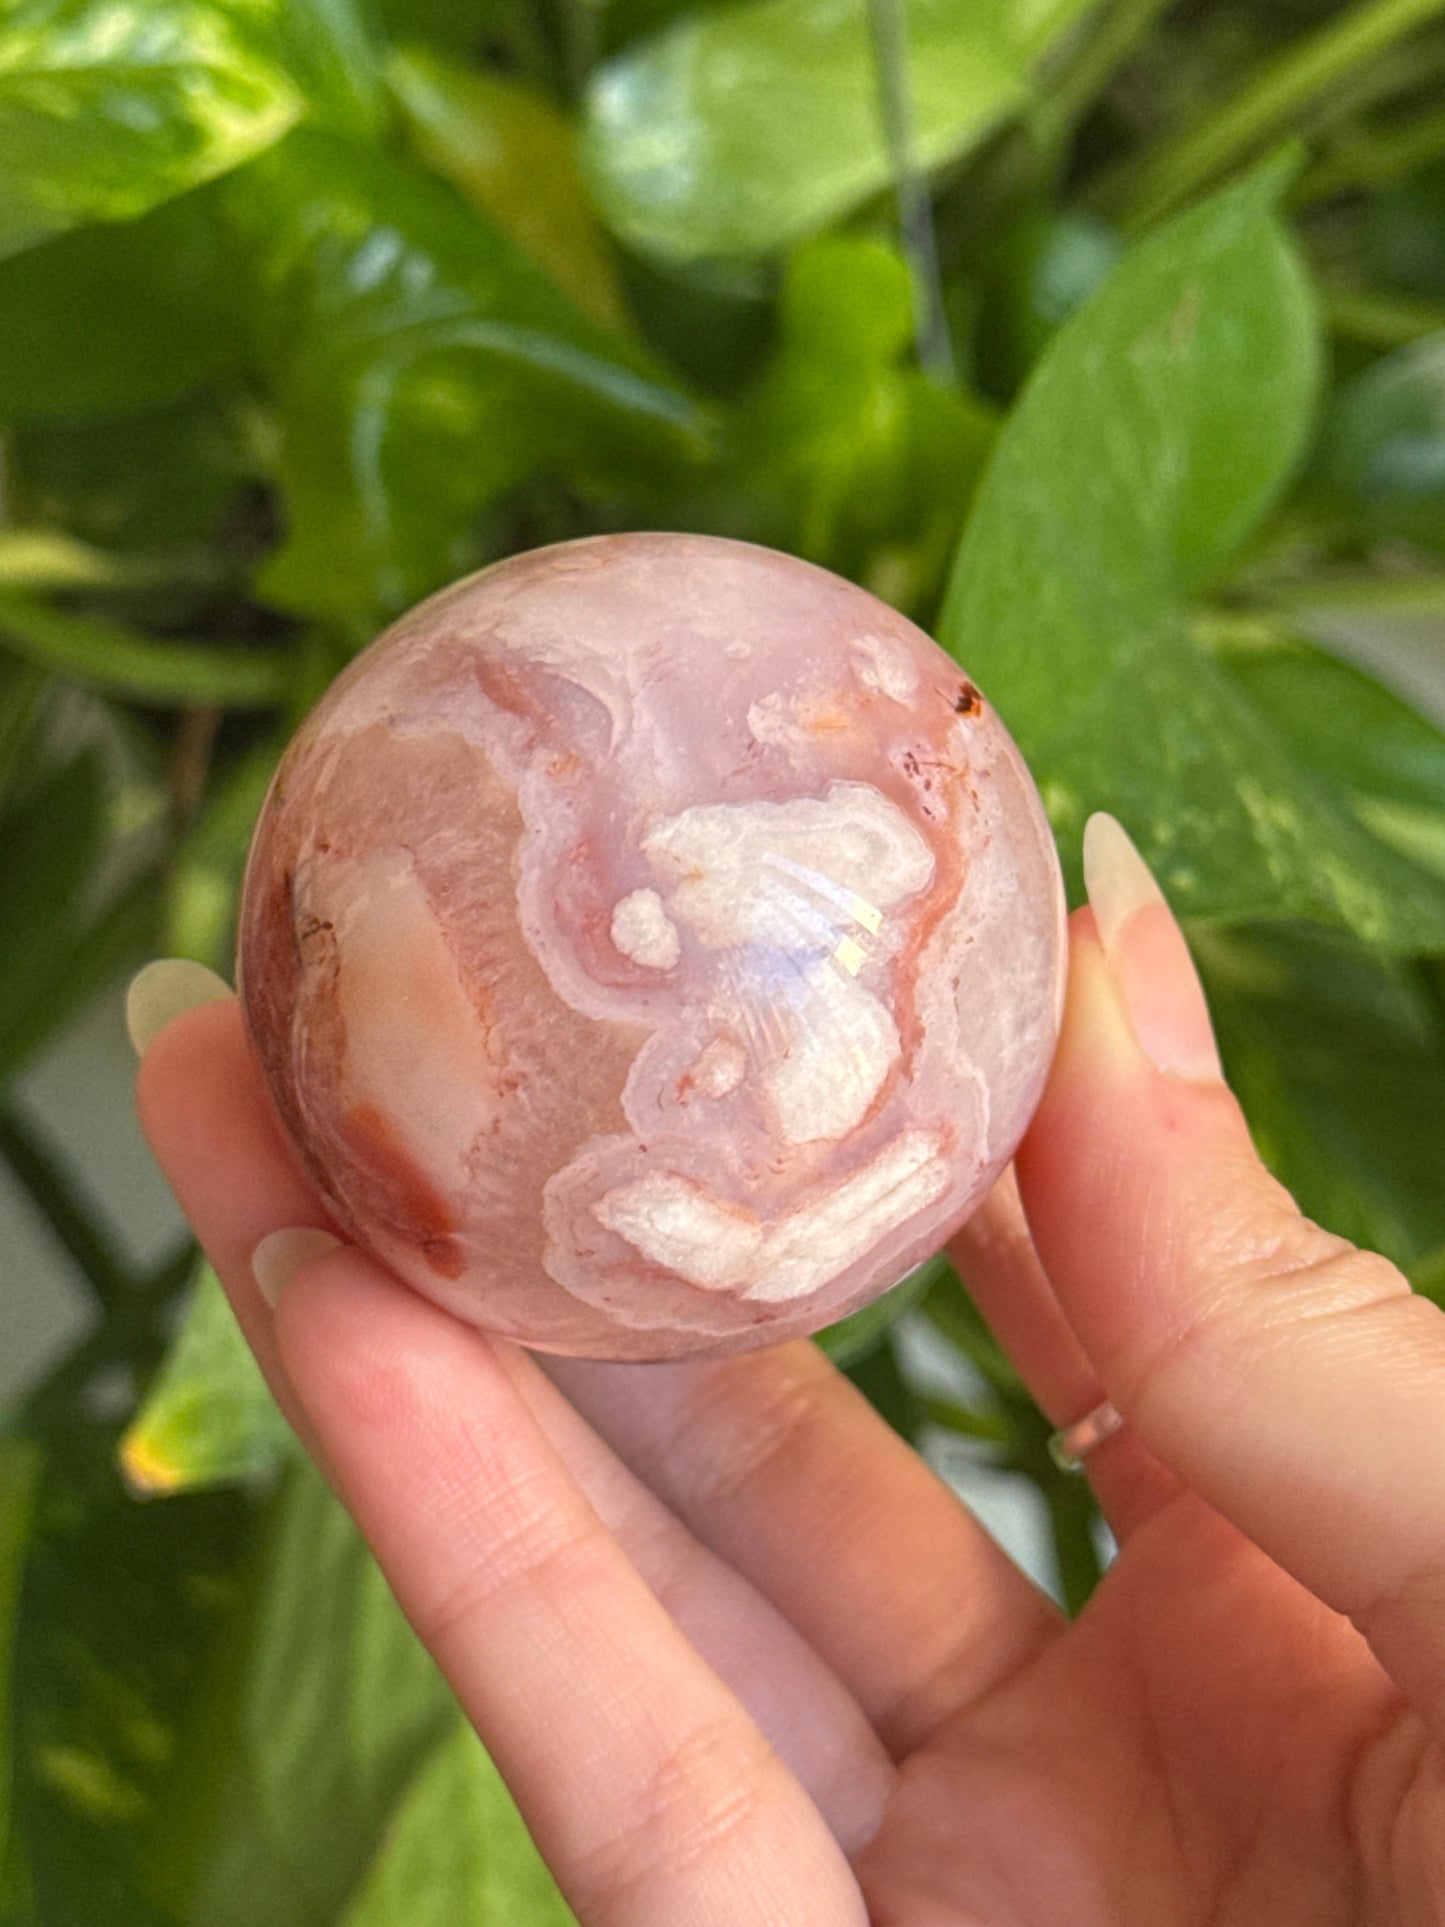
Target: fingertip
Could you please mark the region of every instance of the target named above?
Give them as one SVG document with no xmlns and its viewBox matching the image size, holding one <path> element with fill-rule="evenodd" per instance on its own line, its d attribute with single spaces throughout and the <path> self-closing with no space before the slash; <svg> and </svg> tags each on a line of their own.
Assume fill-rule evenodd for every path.
<svg viewBox="0 0 1445 1927">
<path fill-rule="evenodd" d="M 144 965 L 132 979 L 126 991 L 124 1012 L 127 1031 L 138 1058 L 144 1058 L 152 1041 L 177 1018 L 191 1009 L 210 1003 L 230 999 L 234 994 L 230 986 L 217 972 L 202 964 L 187 958 L 161 958 Z"/>
<path fill-rule="evenodd" d="M 304 1266 L 315 1258 L 341 1248 L 342 1242 L 335 1234 L 320 1226 L 281 1227 L 269 1233 L 259 1241 L 251 1255 L 251 1275 L 261 1295 L 274 1311 L 279 1304 L 281 1296 Z"/>
</svg>

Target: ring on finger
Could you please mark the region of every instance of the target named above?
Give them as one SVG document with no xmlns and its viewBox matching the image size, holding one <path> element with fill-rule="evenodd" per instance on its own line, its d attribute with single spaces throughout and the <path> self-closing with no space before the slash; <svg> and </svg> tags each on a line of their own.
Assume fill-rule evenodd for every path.
<svg viewBox="0 0 1445 1927">
<path fill-rule="evenodd" d="M 1105 1400 L 1074 1422 L 1054 1432 L 1048 1440 L 1048 1448 L 1055 1465 L 1067 1472 L 1081 1472 L 1088 1454 L 1105 1441 L 1119 1432 L 1126 1421 L 1112 1402 Z"/>
</svg>

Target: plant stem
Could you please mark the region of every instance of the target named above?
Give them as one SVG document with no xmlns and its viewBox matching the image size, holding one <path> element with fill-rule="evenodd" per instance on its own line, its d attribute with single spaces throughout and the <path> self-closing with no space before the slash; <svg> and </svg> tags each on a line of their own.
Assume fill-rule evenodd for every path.
<svg viewBox="0 0 1445 1927">
<path fill-rule="evenodd" d="M 907 31 L 900 0 L 868 0 L 880 113 L 891 162 L 902 248 L 910 273 L 918 361 L 924 373 L 942 386 L 956 386 L 957 373 L 944 302 L 932 202 L 927 180 L 917 158 L 916 133 L 907 52 Z"/>
<path fill-rule="evenodd" d="M 1294 120 L 1362 64 L 1445 12 L 1445 0 L 1365 0 L 1317 33 L 1288 47 L 1210 117 L 1157 149 L 1138 166 L 1132 169 L 1126 225 L 1136 229 L 1165 215 L 1268 144 L 1287 135 Z"/>
<path fill-rule="evenodd" d="M 223 712 L 216 704 L 188 706 L 182 713 L 172 752 L 169 773 L 170 808 L 174 828 L 179 832 L 188 825 L 202 802 L 207 787 L 213 751 Z"/>
<path fill-rule="evenodd" d="M 60 1243 L 81 1271 L 101 1306 L 110 1310 L 134 1288 L 131 1272 L 82 1204 L 56 1158 L 11 1106 L 0 1109 L 0 1153 Z"/>
</svg>

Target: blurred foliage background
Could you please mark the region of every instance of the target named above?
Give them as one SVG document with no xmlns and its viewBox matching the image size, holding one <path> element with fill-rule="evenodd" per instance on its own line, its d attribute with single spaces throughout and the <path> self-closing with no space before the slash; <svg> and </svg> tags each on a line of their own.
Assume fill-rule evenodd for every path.
<svg viewBox="0 0 1445 1927">
<path fill-rule="evenodd" d="M 296 1457 L 189 1246 L 142 1275 L 15 1092 L 14 1079 L 79 1011 L 155 953 L 229 964 L 235 894 L 251 820 L 280 746 L 325 682 L 394 612 L 463 571 L 532 544 L 629 526 L 701 529 L 773 543 L 847 573 L 934 629 L 989 691 L 1035 767 L 1076 890 L 1079 830 L 1096 806 L 1123 818 L 1189 923 L 1233 1077 L 1264 1153 L 1313 1215 L 1402 1262 L 1425 1292 L 1445 1286 L 1445 0 L 448 0 L 0 0 L 0 1094 L 0 1157 L 89 1282 L 94 1329 L 14 1406 L 0 1443 L 0 1921 L 59 1927 L 369 1927 L 566 1922 L 567 1911 L 342 1515 Z M 900 1430 L 1028 1473 L 1050 1508 L 1063 1593 L 1080 1604 L 1099 1570 L 1088 1496 L 1048 1464 L 1043 1423 L 943 1267 L 826 1340 Z M 960 1366 L 956 1398 L 917 1378 L 890 1322 L 903 1304 Z"/>
</svg>

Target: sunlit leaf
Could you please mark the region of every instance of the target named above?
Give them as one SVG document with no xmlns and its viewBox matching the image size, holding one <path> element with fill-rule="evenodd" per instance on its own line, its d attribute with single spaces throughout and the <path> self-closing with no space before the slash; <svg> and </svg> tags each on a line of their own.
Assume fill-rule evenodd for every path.
<svg viewBox="0 0 1445 1927">
<path fill-rule="evenodd" d="M 767 253 L 816 230 L 888 185 L 893 175 L 878 102 L 876 67 L 865 0 L 747 0 L 747 4 L 691 13 L 651 40 L 640 42 L 597 71 L 590 86 L 584 158 L 600 210 L 617 233 L 635 246 L 677 259 Z M 927 168 L 958 158 L 1029 99 L 1038 61 L 1055 39 L 1088 11 L 1088 0 L 985 0 L 963 7 L 950 0 L 908 0 L 905 10 L 917 156 Z"/>
<path fill-rule="evenodd" d="M 141 1496 L 159 1496 L 262 1477 L 274 1473 L 297 1450 L 291 1430 L 279 1412 L 212 1269 L 203 1265 L 177 1336 L 141 1408 L 120 1442 L 121 1465 L 131 1486 Z"/>
<path fill-rule="evenodd" d="M 302 110 L 301 96 L 288 77 L 264 57 L 246 30 L 246 7 L 201 4 L 201 0 L 12 0 L 0 17 L 0 256 L 90 220 L 127 220 L 225 171 L 279 139 Z"/>
</svg>

